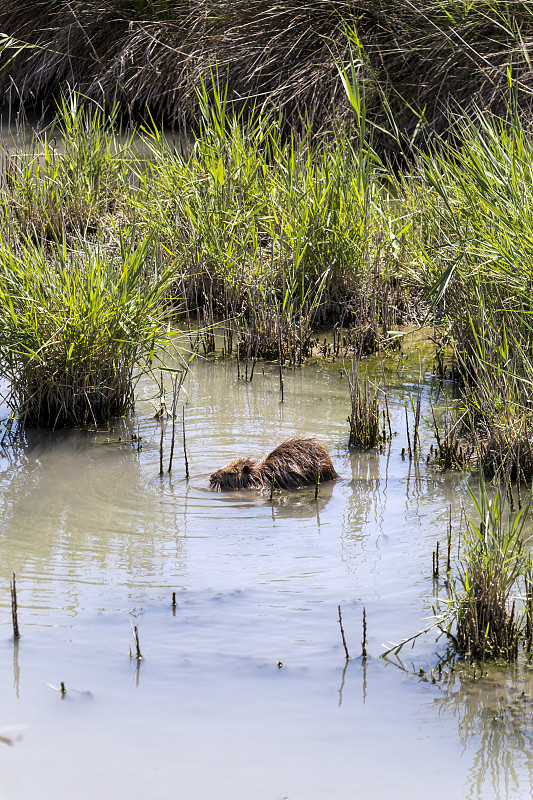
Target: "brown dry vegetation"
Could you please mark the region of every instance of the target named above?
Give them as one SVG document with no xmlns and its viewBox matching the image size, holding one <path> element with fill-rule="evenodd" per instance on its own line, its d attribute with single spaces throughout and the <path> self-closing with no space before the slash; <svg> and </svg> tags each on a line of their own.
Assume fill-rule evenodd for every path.
<svg viewBox="0 0 533 800">
<path fill-rule="evenodd" d="M 369 116 L 390 128 L 393 138 L 379 134 L 381 149 L 408 147 L 424 133 L 444 133 L 449 127 L 449 108 L 467 110 L 476 105 L 505 115 L 510 77 L 519 90 L 524 111 L 530 115 L 533 79 L 529 55 L 533 39 L 533 9 L 527 0 L 475 0 L 471 3 L 391 0 L 282 0 L 276 4 L 263 0 L 106 0 L 57 0 L 4 0 L 0 14 L 0 31 L 34 48 L 4 51 L 3 60 L 13 57 L 8 69 L 0 71 L 0 96 L 15 101 L 49 103 L 69 86 L 101 102 L 103 94 L 110 105 L 116 96 L 126 114 L 145 116 L 147 112 L 173 126 L 198 121 L 199 109 L 195 88 L 201 80 L 209 84 L 213 69 L 228 83 L 230 101 L 240 104 L 251 97 L 282 105 L 286 122 L 297 127 L 302 119 L 312 119 L 316 128 L 328 128 L 339 120 L 351 122 L 350 108 L 338 79 L 336 63 L 346 58 L 350 37 L 359 51 L 358 72 L 368 80 L 367 100 Z"/>
</svg>

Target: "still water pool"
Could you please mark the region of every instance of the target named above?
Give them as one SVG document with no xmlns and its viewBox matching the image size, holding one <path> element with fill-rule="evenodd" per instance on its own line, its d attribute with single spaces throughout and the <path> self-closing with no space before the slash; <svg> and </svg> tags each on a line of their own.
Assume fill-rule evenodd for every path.
<svg viewBox="0 0 533 800">
<path fill-rule="evenodd" d="M 0 465 L 0 800 L 140 800 L 144 798 L 202 800 L 322 800 L 326 798 L 530 798 L 533 773 L 532 680 L 525 668 L 491 670 L 487 677 L 427 681 L 427 672 L 446 645 L 430 634 L 402 653 L 402 663 L 379 658 L 387 646 L 426 627 L 438 589 L 431 576 L 431 555 L 438 539 L 444 547 L 450 506 L 455 538 L 469 480 L 462 474 L 444 474 L 425 461 L 433 435 L 429 402 L 437 391 L 428 373 L 423 380 L 422 459 L 410 462 L 400 455 L 406 443 L 404 404 L 418 383 L 418 360 L 411 366 L 385 365 L 393 429 L 399 431 L 384 454 L 348 452 L 348 388 L 339 365 L 312 365 L 285 373 L 285 399 L 281 405 L 275 367 L 256 368 L 252 384 L 237 380 L 235 363 L 196 362 L 183 387 L 190 480 L 185 480 L 180 431 L 172 475 L 159 476 L 160 425 L 165 424 L 165 465 L 169 456 L 171 423 L 156 421 L 150 400 L 154 385 L 140 383 L 136 416 L 98 434 L 30 432 L 25 441 L 3 452 Z M 329 450 L 341 479 L 320 489 L 290 493 L 219 493 L 209 491 L 208 474 L 238 455 L 263 455 L 287 437 L 315 435 Z M 9 582 L 13 571 L 17 576 L 21 638 L 17 647 L 12 640 Z M 363 607 L 368 619 L 368 660 L 360 659 Z M 133 646 L 130 618 L 139 630 L 142 662 L 130 657 Z M 346 664 L 338 622 L 339 603 L 352 660 Z M 142 450 L 129 438 L 140 429 Z"/>
</svg>

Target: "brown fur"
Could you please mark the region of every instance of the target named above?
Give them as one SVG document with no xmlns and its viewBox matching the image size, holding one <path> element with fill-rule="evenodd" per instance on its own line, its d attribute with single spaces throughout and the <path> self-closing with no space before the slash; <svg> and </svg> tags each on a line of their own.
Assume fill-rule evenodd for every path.
<svg viewBox="0 0 533 800">
<path fill-rule="evenodd" d="M 227 465 L 210 476 L 210 488 L 216 490 L 245 489 L 259 489 L 271 485 L 274 480 L 276 488 L 287 489 L 296 489 L 316 484 L 317 478 L 321 484 L 339 477 L 326 450 L 314 439 L 308 439 L 293 439 L 284 442 L 263 459 L 259 461 L 243 458 L 239 458 Z"/>
</svg>

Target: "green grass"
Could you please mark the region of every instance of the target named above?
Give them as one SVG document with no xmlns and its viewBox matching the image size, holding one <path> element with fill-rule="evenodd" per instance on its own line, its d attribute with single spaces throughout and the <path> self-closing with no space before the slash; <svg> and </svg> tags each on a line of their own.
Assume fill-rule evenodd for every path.
<svg viewBox="0 0 533 800">
<path fill-rule="evenodd" d="M 131 137 L 121 137 L 117 104 L 108 113 L 97 103 L 87 103 L 72 91 L 57 103 L 55 124 L 34 136 L 30 147 L 23 145 L 11 146 L 6 153 L 6 177 L 3 194 L 5 219 L 10 223 L 14 221 L 25 235 L 31 231 L 38 239 L 43 235 L 51 239 L 62 236 L 62 232 L 89 234 L 104 226 L 111 215 L 116 217 L 122 210 L 131 177 L 128 168 L 128 159 L 131 149 Z"/>
<path fill-rule="evenodd" d="M 133 407 L 135 381 L 142 370 L 149 369 L 163 345 L 168 344 L 169 306 L 165 299 L 174 273 L 157 265 L 152 241 L 148 238 L 135 245 L 132 234 L 124 232 L 115 253 L 103 252 L 80 241 L 76 250 L 68 249 L 65 238 L 50 245 L 36 244 L 29 239 L 23 240 L 15 250 L 4 236 L 0 242 L 0 368 L 10 387 L 8 399 L 15 417 L 25 425 L 52 427 L 77 426 L 100 422 L 114 416 L 123 414 Z"/>
<path fill-rule="evenodd" d="M 532 475 L 531 444 L 532 437 L 533 335 L 533 175 L 532 168 L 533 146 L 529 132 L 515 113 L 509 125 L 479 115 L 473 120 L 460 123 L 458 133 L 459 146 L 444 145 L 420 161 L 417 193 L 420 198 L 422 184 L 425 193 L 413 222 L 410 247 L 418 262 L 412 265 L 424 282 L 424 291 L 432 304 L 433 320 L 441 323 L 452 349 L 463 398 L 462 424 L 455 432 L 471 440 L 476 437 L 478 457 L 492 474 L 522 473 L 525 478 Z"/>
<path fill-rule="evenodd" d="M 451 591 L 447 614 L 447 629 L 457 654 L 471 660 L 501 659 L 512 662 L 517 659 L 520 645 L 527 639 L 531 645 L 530 604 L 526 603 L 530 565 L 530 558 L 525 537 L 527 518 L 531 508 L 531 500 L 516 514 L 511 512 L 504 491 L 495 491 L 492 498 L 481 478 L 478 499 L 471 493 L 478 519 L 466 518 L 466 529 L 462 536 L 462 547 L 457 574 L 450 581 Z"/>
<path fill-rule="evenodd" d="M 244 343 L 252 336 L 254 355 L 277 357 L 280 324 L 284 352 L 298 349 L 312 326 L 345 317 L 346 325 L 358 325 L 366 338 L 365 349 L 373 351 L 388 328 L 401 323 L 403 316 L 400 300 L 407 289 L 396 280 L 401 271 L 394 254 L 392 238 L 385 232 L 389 198 L 387 172 L 363 139 L 353 143 L 341 137 L 321 144 L 285 136 L 283 116 L 266 106 L 257 106 L 245 116 L 229 108 L 224 91 L 201 89 L 202 126 L 192 140 L 190 153 L 175 151 L 155 127 L 145 128 L 145 140 L 151 150 L 151 160 L 138 164 L 137 190 L 131 200 L 136 218 L 146 226 L 155 225 L 167 252 L 184 264 L 185 295 L 193 310 L 208 301 L 211 309 L 222 317 L 241 320 Z M 386 315 L 382 313 L 380 297 L 394 285 Z M 293 332 L 305 329 L 296 342 Z"/>
<path fill-rule="evenodd" d="M 356 363 L 352 362 L 350 369 L 344 369 L 348 382 L 350 391 L 351 411 L 348 420 L 350 425 L 349 446 L 363 450 L 373 449 L 391 437 L 386 427 L 384 410 L 382 420 L 380 408 L 380 397 L 385 399 L 386 405 L 386 396 L 384 390 L 379 387 L 377 383 L 373 384 L 367 375 L 367 365 L 365 361 L 364 375 L 360 375 L 361 369 L 360 361 Z"/>
</svg>

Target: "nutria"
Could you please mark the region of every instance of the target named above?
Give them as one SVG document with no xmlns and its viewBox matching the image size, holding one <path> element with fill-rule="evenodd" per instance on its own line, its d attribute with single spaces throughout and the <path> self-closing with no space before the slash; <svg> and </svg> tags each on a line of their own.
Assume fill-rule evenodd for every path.
<svg viewBox="0 0 533 800">
<path fill-rule="evenodd" d="M 266 486 L 270 487 L 274 480 L 276 488 L 287 489 L 297 489 L 307 485 L 315 485 L 318 479 L 320 483 L 333 480 L 339 477 L 326 450 L 314 438 L 286 440 L 262 460 L 256 461 L 245 458 L 239 458 L 227 465 L 210 476 L 210 488 L 216 490 L 245 489 L 258 489 Z"/>
</svg>

